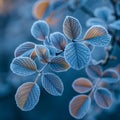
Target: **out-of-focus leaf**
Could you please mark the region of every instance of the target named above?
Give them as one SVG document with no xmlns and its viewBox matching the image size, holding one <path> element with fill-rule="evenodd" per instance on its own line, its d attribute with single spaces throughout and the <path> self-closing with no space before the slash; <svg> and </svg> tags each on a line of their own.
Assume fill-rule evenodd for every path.
<svg viewBox="0 0 120 120">
<path fill-rule="evenodd" d="M 81 25 L 77 19 L 73 17 L 69 16 L 67 16 L 64 21 L 63 26 L 63 31 L 67 38 L 71 40 L 74 40 L 79 38 L 81 34 L 82 29 Z"/>
<path fill-rule="evenodd" d="M 41 41 L 45 41 L 47 36 L 49 35 L 49 27 L 47 23 L 48 22 L 46 22 L 42 20 L 37 20 L 39 21 L 34 22 L 31 28 L 31 33 L 34 38 Z"/>
<path fill-rule="evenodd" d="M 28 76 L 34 74 L 37 70 L 37 68 L 35 62 L 31 59 L 27 57 L 17 57 L 19 58 L 14 58 L 10 66 L 11 69 L 13 73 L 14 73 L 21 76 Z"/>
<path fill-rule="evenodd" d="M 98 88 L 94 93 L 94 98 L 99 107 L 100 107 L 104 109 L 109 109 L 111 107 L 112 101 L 112 95 L 110 91 L 104 88 Z"/>
<path fill-rule="evenodd" d="M 91 102 L 91 98 L 89 96 L 85 95 L 81 95 L 74 97 L 71 101 L 69 105 L 69 111 L 72 116 L 77 119 L 81 119 L 86 115 L 90 108 Z"/>
<path fill-rule="evenodd" d="M 41 62 L 42 61 L 44 63 L 48 63 L 50 59 L 50 54 L 48 48 L 42 45 L 38 45 L 40 46 L 36 46 L 36 51 L 37 55 Z"/>
<path fill-rule="evenodd" d="M 30 82 L 26 82 L 28 83 L 25 83 L 19 87 L 16 93 L 15 97 L 16 103 L 19 108 L 24 111 L 29 111 L 33 109 L 35 107 L 39 100 L 40 95 L 40 91 L 39 87 L 36 83 Z"/>
<path fill-rule="evenodd" d="M 120 30 L 120 20 L 118 20 L 114 22 L 108 25 L 110 26 L 110 27 L 116 30 Z"/>
<path fill-rule="evenodd" d="M 88 47 L 91 52 L 94 50 L 94 46 L 93 46 L 90 44 L 86 42 L 85 45 Z"/>
<path fill-rule="evenodd" d="M 120 17 L 120 1 L 117 1 L 116 7 L 117 15 L 119 15 Z"/>
<path fill-rule="evenodd" d="M 120 77 L 120 65 L 119 63 L 115 69 L 119 75 Z"/>
<path fill-rule="evenodd" d="M 51 69 L 54 71 L 58 72 L 67 71 L 68 70 L 70 66 L 69 65 L 65 60 L 64 57 L 58 56 L 60 57 L 55 57 L 51 60 L 50 65 Z"/>
<path fill-rule="evenodd" d="M 102 76 L 102 80 L 109 83 L 114 83 L 118 81 L 119 79 L 119 74 L 115 71 L 117 70 L 112 69 L 109 69 L 105 70 Z"/>
<path fill-rule="evenodd" d="M 52 73 L 46 73 L 42 75 L 42 85 L 45 90 L 50 94 L 54 96 L 61 96 L 63 92 L 64 88 L 63 84 L 60 78 L 54 74 Z"/>
<path fill-rule="evenodd" d="M 95 25 L 90 28 L 88 30 L 85 35 L 84 40 L 85 40 L 94 46 L 103 47 L 104 46 L 108 46 L 111 40 L 111 36 L 110 36 L 105 28 L 99 25 Z"/>
<path fill-rule="evenodd" d="M 65 59 L 70 65 L 73 69 L 79 70 L 83 68 L 88 65 L 89 62 L 91 57 L 89 48 L 85 46 L 85 45 L 78 42 L 73 42 L 75 43 L 71 43 L 66 46 L 64 53 Z"/>
<path fill-rule="evenodd" d="M 22 44 L 17 47 L 14 53 L 14 56 L 17 57 L 21 56 L 25 57 L 29 57 L 33 50 L 34 50 L 35 46 L 35 44 L 31 42 L 26 42 Z"/>
<path fill-rule="evenodd" d="M 93 79 L 96 79 L 101 77 L 103 72 L 102 71 L 101 67 L 97 65 L 90 65 L 86 68 L 86 72 L 89 77 Z"/>
<path fill-rule="evenodd" d="M 92 88 L 93 85 L 92 85 L 91 81 L 87 80 L 89 79 L 83 78 L 79 78 L 77 79 L 73 82 L 72 86 L 75 91 L 79 93 L 85 93 L 89 92 Z"/>
<path fill-rule="evenodd" d="M 67 41 L 65 37 L 62 33 L 58 32 L 54 32 L 56 33 L 52 33 L 50 36 L 50 40 L 54 46 L 55 47 L 58 49 L 63 50 L 64 50 L 67 44 Z"/>
</svg>

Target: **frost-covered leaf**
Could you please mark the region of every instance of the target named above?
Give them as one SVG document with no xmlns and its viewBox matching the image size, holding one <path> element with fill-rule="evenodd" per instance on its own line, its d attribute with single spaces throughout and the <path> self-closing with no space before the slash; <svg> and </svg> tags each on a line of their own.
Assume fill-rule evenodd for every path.
<svg viewBox="0 0 120 120">
<path fill-rule="evenodd" d="M 93 26 L 90 28 L 89 28 L 84 37 L 84 41 L 85 39 L 86 41 L 94 46 L 102 47 L 103 46 L 108 46 L 111 40 L 111 36 L 110 36 L 105 28 L 99 25 L 95 25 Z"/>
<path fill-rule="evenodd" d="M 91 98 L 89 96 L 85 95 L 78 95 L 80 96 L 75 96 L 70 102 L 69 107 L 69 111 L 72 116 L 77 119 L 81 119 L 86 115 L 90 108 L 91 104 Z"/>
<path fill-rule="evenodd" d="M 71 40 L 74 40 L 79 38 L 81 34 L 82 29 L 81 25 L 77 19 L 73 17 L 69 16 L 67 16 L 64 21 L 63 26 L 63 31 L 67 38 Z"/>
<path fill-rule="evenodd" d="M 79 93 L 85 93 L 89 92 L 92 88 L 93 85 L 92 85 L 91 81 L 87 80 L 89 79 L 83 78 L 79 78 L 77 79 L 73 82 L 72 86 L 75 91 Z"/>
<path fill-rule="evenodd" d="M 37 70 L 37 68 L 35 62 L 31 59 L 27 57 L 17 57 L 19 58 L 14 58 L 10 66 L 11 69 L 13 73 L 14 73 L 21 76 L 28 76 L 34 74 Z"/>
<path fill-rule="evenodd" d="M 55 47 L 58 49 L 63 50 L 64 50 L 67 44 L 67 41 L 65 37 L 62 33 L 58 32 L 54 32 L 56 33 L 52 33 L 50 36 L 50 40 L 54 46 Z"/>
<path fill-rule="evenodd" d="M 35 46 L 35 44 L 31 42 L 26 42 L 22 44 L 17 47 L 14 53 L 14 56 L 17 57 L 21 56 L 25 57 L 29 57 L 33 50 L 34 50 Z"/>
<path fill-rule="evenodd" d="M 102 80 L 109 83 L 114 83 L 118 81 L 119 79 L 119 74 L 115 71 L 117 70 L 112 69 L 109 69 L 105 70 L 102 76 Z"/>
<path fill-rule="evenodd" d="M 39 87 L 36 83 L 30 82 L 26 82 L 28 83 L 25 83 L 19 87 L 16 93 L 15 97 L 16 103 L 19 108 L 24 111 L 29 111 L 33 109 L 35 107 L 39 100 L 40 95 L 40 91 Z"/>
<path fill-rule="evenodd" d="M 68 44 L 65 49 L 64 53 L 65 59 L 70 65 L 73 69 L 79 70 L 83 68 L 88 65 L 89 62 L 91 57 L 89 48 L 84 45 L 84 44 L 78 42 L 75 42 Z"/>
<path fill-rule="evenodd" d="M 120 30 L 120 20 L 118 20 L 114 22 L 108 25 L 110 26 L 110 27 L 116 30 Z"/>
<path fill-rule="evenodd" d="M 46 91 L 50 94 L 54 96 L 61 96 L 63 92 L 64 88 L 63 84 L 60 78 L 59 77 L 52 73 L 46 73 L 42 75 L 42 85 Z"/>
<path fill-rule="evenodd" d="M 44 63 L 48 63 L 50 59 L 50 55 L 49 51 L 47 47 L 42 45 L 38 45 L 40 46 L 36 46 L 36 51 L 37 55 L 41 62 L 42 61 Z"/>
<path fill-rule="evenodd" d="M 93 79 L 96 79 L 101 77 L 102 75 L 102 70 L 100 66 L 96 65 L 90 65 L 86 68 L 86 72 L 89 77 Z"/>
<path fill-rule="evenodd" d="M 100 107 L 104 109 L 109 109 L 111 107 L 112 101 L 112 95 L 110 91 L 105 88 L 99 88 L 95 91 L 94 96 L 94 98 L 99 107 Z"/>
<path fill-rule="evenodd" d="M 37 54 L 35 50 L 36 49 L 34 49 L 31 54 L 30 57 L 31 59 L 35 60 L 37 58 Z"/>
<path fill-rule="evenodd" d="M 48 47 L 48 45 L 46 46 L 49 50 L 50 54 L 50 56 L 56 56 L 56 53 L 60 51 L 54 47 L 49 45 Z"/>
<path fill-rule="evenodd" d="M 37 20 L 39 21 L 34 22 L 31 28 L 31 33 L 34 38 L 41 41 L 45 41 L 47 36 L 49 35 L 49 27 L 47 23 L 48 22 L 46 22 L 42 20 Z"/>
<path fill-rule="evenodd" d="M 69 65 L 65 60 L 64 57 L 60 56 L 59 57 L 55 57 L 51 60 L 50 65 L 51 69 L 54 71 L 58 72 L 67 71 L 68 70 L 70 66 Z"/>
</svg>

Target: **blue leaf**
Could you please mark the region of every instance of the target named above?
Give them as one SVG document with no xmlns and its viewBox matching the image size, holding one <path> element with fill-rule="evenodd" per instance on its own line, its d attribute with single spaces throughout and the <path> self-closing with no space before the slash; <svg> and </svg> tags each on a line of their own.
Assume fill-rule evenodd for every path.
<svg viewBox="0 0 120 120">
<path fill-rule="evenodd" d="M 64 57 L 58 56 L 60 57 L 55 57 L 51 60 L 50 65 L 51 69 L 56 72 L 60 72 L 67 71 L 68 70 L 70 66 L 69 65 L 65 60 Z"/>
<path fill-rule="evenodd" d="M 120 1 L 117 1 L 116 7 L 117 15 L 120 16 Z"/>
<path fill-rule="evenodd" d="M 120 20 L 118 20 L 114 22 L 108 25 L 110 26 L 110 27 L 116 30 L 120 30 Z"/>
<path fill-rule="evenodd" d="M 36 51 L 37 55 L 41 62 L 42 61 L 44 63 L 48 63 L 50 59 L 50 55 L 49 51 L 47 47 L 42 45 L 38 45 L 37 47 L 36 45 Z"/>
<path fill-rule="evenodd" d="M 70 102 L 69 107 L 69 111 L 72 116 L 77 119 L 81 119 L 86 115 L 90 108 L 91 104 L 91 98 L 89 96 L 85 95 L 81 95 L 74 97 Z"/>
<path fill-rule="evenodd" d="M 28 76 L 34 74 L 37 70 L 37 68 L 35 62 L 31 59 L 27 57 L 17 57 L 19 58 L 14 58 L 10 66 L 11 69 L 13 73 L 14 73 L 21 76 Z"/>
<path fill-rule="evenodd" d="M 112 95 L 110 91 L 105 88 L 98 88 L 95 92 L 94 94 L 94 98 L 99 107 L 103 108 L 104 109 L 109 109 L 111 107 L 112 103 Z"/>
<path fill-rule="evenodd" d="M 35 39 L 42 41 L 45 41 L 47 36 L 49 35 L 49 27 L 47 23 L 45 21 L 39 20 L 40 21 L 36 21 L 32 26 L 31 29 L 31 33 Z"/>
<path fill-rule="evenodd" d="M 15 97 L 16 103 L 19 108 L 24 111 L 29 111 L 33 109 L 35 107 L 39 100 L 40 94 L 40 90 L 38 85 L 32 82 L 29 82 L 25 83 L 19 87 L 16 93 Z"/>
<path fill-rule="evenodd" d="M 119 79 L 119 75 L 116 70 L 112 69 L 108 69 L 106 70 L 105 70 L 102 76 L 102 80 L 109 83 L 114 83 L 118 81 Z"/>
<path fill-rule="evenodd" d="M 65 59 L 70 65 L 73 69 L 79 70 L 83 68 L 88 65 L 89 62 L 91 57 L 89 48 L 84 45 L 84 44 L 78 42 L 75 42 L 68 44 L 65 49 L 64 53 Z"/>
<path fill-rule="evenodd" d="M 52 73 L 45 73 L 47 74 L 43 74 L 42 77 L 42 85 L 46 91 L 50 94 L 54 96 L 61 96 L 63 92 L 64 88 L 63 84 L 60 78 L 54 74 Z"/>
<path fill-rule="evenodd" d="M 50 40 L 54 46 L 55 47 L 58 49 L 63 50 L 64 50 L 67 44 L 67 41 L 65 37 L 62 33 L 58 32 L 55 32 L 50 35 Z"/>
<path fill-rule="evenodd" d="M 89 92 L 92 88 L 93 86 L 91 82 L 92 81 L 87 80 L 89 79 L 83 78 L 79 78 L 77 79 L 73 82 L 72 86 L 75 91 L 79 93 L 85 93 Z"/>
<path fill-rule="evenodd" d="M 56 56 L 56 53 L 60 51 L 54 47 L 49 45 L 48 47 L 48 45 L 46 46 L 48 49 L 51 57 L 52 56 Z"/>
<path fill-rule="evenodd" d="M 95 25 L 93 26 L 89 29 L 88 30 L 85 35 L 84 37 L 84 41 L 85 39 L 86 41 L 94 46 L 103 47 L 104 46 L 108 46 L 111 40 L 111 36 L 110 36 L 105 28 L 99 25 Z"/>
<path fill-rule="evenodd" d="M 63 31 L 67 38 L 71 40 L 74 40 L 79 38 L 81 34 L 82 29 L 81 25 L 77 19 L 73 17 L 69 16 L 67 16 L 64 21 L 63 26 Z"/>
</svg>

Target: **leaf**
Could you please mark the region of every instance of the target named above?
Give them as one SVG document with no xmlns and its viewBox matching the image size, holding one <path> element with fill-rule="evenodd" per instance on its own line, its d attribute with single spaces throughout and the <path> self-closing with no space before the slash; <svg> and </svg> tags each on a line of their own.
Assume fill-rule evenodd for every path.
<svg viewBox="0 0 120 120">
<path fill-rule="evenodd" d="M 37 54 L 35 50 L 36 49 L 34 49 L 31 54 L 30 57 L 31 59 L 35 60 L 37 58 Z"/>
<path fill-rule="evenodd" d="M 31 33 L 34 38 L 40 41 L 45 41 L 47 36 L 49 35 L 49 27 L 47 23 L 48 22 L 46 22 L 42 20 L 37 20 L 39 21 L 34 22 L 31 28 Z"/>
<path fill-rule="evenodd" d="M 117 70 L 112 69 L 109 69 L 105 70 L 102 76 L 102 80 L 109 83 L 114 83 L 118 81 L 119 79 L 119 74 L 115 71 Z"/>
<path fill-rule="evenodd" d="M 77 119 L 81 119 L 86 115 L 90 108 L 91 102 L 91 98 L 89 96 L 85 95 L 81 95 L 74 97 L 70 102 L 69 107 L 69 111 L 72 116 Z"/>
<path fill-rule="evenodd" d="M 64 88 L 63 84 L 60 78 L 59 77 L 52 73 L 45 73 L 47 74 L 43 74 L 42 77 L 42 85 L 45 90 L 50 94 L 54 96 L 61 96 L 63 92 Z"/>
<path fill-rule="evenodd" d="M 64 54 L 66 62 L 68 62 L 73 69 L 79 70 L 83 68 L 88 65 L 89 61 L 90 61 L 90 57 L 91 57 L 89 48 L 84 45 L 84 44 L 78 42 L 75 42 L 68 44 L 65 49 Z"/>
<path fill-rule="evenodd" d="M 35 44 L 31 42 L 26 42 L 22 44 L 17 47 L 14 53 L 14 56 L 17 57 L 21 56 L 24 57 L 29 57 L 30 55 L 34 49 L 35 48 Z"/>
<path fill-rule="evenodd" d="M 111 40 L 111 36 L 110 36 L 105 28 L 99 25 L 95 25 L 93 26 L 90 28 L 89 28 L 84 37 L 84 40 L 88 40 L 86 41 L 94 46 L 103 47 L 104 46 L 108 46 Z"/>
<path fill-rule="evenodd" d="M 89 77 L 93 79 L 96 79 L 101 77 L 103 72 L 102 73 L 102 68 L 100 66 L 96 65 L 90 65 L 86 68 L 86 72 Z"/>
<path fill-rule="evenodd" d="M 67 16 L 64 21 L 63 26 L 63 31 L 67 38 L 71 40 L 74 40 L 79 38 L 81 34 L 82 28 L 79 22 L 76 18 L 69 16 Z"/>
<path fill-rule="evenodd" d="M 37 1 L 34 6 L 33 11 L 34 16 L 38 19 L 42 19 L 45 15 L 49 6 L 50 6 L 50 4 L 49 0 L 45 1 Z"/>
<path fill-rule="evenodd" d="M 36 46 L 36 51 L 38 58 L 39 56 L 40 61 L 42 61 L 44 63 L 48 63 L 50 59 L 50 54 L 48 48 L 42 45 L 38 45 L 40 46 Z"/>
<path fill-rule="evenodd" d="M 120 20 L 118 20 L 114 22 L 108 25 L 110 26 L 110 27 L 116 30 L 120 30 Z"/>
<path fill-rule="evenodd" d="M 58 49 L 63 50 L 64 50 L 67 44 L 67 41 L 65 37 L 62 33 L 58 32 L 55 32 L 50 35 L 50 40 L 54 46 L 55 47 Z"/>
<path fill-rule="evenodd" d="M 117 1 L 116 7 L 116 11 L 118 15 L 119 17 L 120 15 L 120 1 Z"/>
<path fill-rule="evenodd" d="M 51 69 L 56 72 L 60 72 L 67 71 L 68 70 L 70 66 L 69 65 L 65 60 L 64 57 L 58 56 L 60 57 L 55 57 L 51 60 L 50 65 Z"/>
<path fill-rule="evenodd" d="M 94 98 L 99 107 L 100 107 L 104 109 L 109 109 L 111 107 L 112 101 L 112 95 L 110 91 L 104 88 L 99 88 L 95 91 L 94 96 Z"/>
<path fill-rule="evenodd" d="M 83 78 L 79 78 L 77 79 L 73 82 L 72 86 L 75 91 L 79 93 L 85 93 L 89 92 L 92 88 L 93 86 L 91 82 L 92 81 L 87 80 L 89 79 Z"/>
<path fill-rule="evenodd" d="M 40 90 L 38 85 L 32 82 L 29 82 L 25 83 L 19 87 L 16 93 L 15 98 L 16 103 L 19 108 L 24 111 L 29 111 L 33 109 L 35 107 L 39 100 L 40 94 Z"/>
<path fill-rule="evenodd" d="M 14 73 L 21 76 L 28 76 L 33 74 L 37 71 L 37 67 L 34 61 L 31 59 L 27 57 L 17 57 L 19 58 L 14 58 L 10 66 L 11 69 L 13 73 Z"/>
</svg>

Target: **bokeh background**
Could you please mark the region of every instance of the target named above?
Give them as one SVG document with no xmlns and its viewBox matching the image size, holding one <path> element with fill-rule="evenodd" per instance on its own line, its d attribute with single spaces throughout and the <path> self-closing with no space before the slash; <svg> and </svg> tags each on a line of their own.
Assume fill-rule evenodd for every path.
<svg viewBox="0 0 120 120">
<path fill-rule="evenodd" d="M 63 95 L 64 96 L 58 97 L 54 97 L 45 92 L 41 87 L 41 93 L 40 100 L 38 104 L 32 111 L 28 112 L 22 112 L 16 105 L 14 98 L 15 93 L 18 87 L 24 82 L 29 81 L 33 81 L 35 77 L 36 76 L 27 77 L 23 77 L 17 76 L 10 71 L 10 64 L 12 60 L 14 57 L 14 51 L 17 46 L 22 43 L 28 41 L 29 41 L 37 43 L 39 42 L 33 38 L 30 32 L 30 30 L 31 26 L 36 19 L 33 17 L 33 13 L 32 10 L 34 3 L 38 0 L 0 0 L 0 120 L 73 120 L 75 119 L 70 116 L 68 109 L 69 102 L 72 98 L 73 96 L 77 95 L 77 93 L 73 91 L 71 85 L 73 81 L 74 80 L 79 77 L 87 77 L 87 76 L 84 69 L 80 71 L 76 71 L 71 69 L 68 72 L 64 73 L 60 73 L 58 74 L 63 81 L 65 88 Z M 114 103 L 113 102 L 113 107 L 109 110 L 102 110 L 96 107 L 95 108 L 95 103 L 93 101 L 94 106 L 92 106 L 90 111 L 86 117 L 83 119 L 88 120 L 107 120 L 105 119 L 114 120 L 120 120 L 120 106 L 119 102 L 120 98 L 118 101 Z M 83 12 L 84 11 L 78 10 L 74 12 L 75 13 L 65 10 L 67 11 L 60 13 L 64 15 L 63 16 L 63 17 L 59 24 L 55 26 L 51 26 L 51 32 L 57 31 L 61 31 L 62 33 L 62 23 L 66 15 L 71 15 L 79 19 L 79 20 L 83 27 L 83 36 L 87 29 L 86 25 L 86 21 L 91 17 Z M 89 10 L 93 12 L 97 7 L 105 6 L 109 7 L 113 9 L 111 4 L 109 0 L 88 0 L 86 7 L 90 9 Z M 113 51 L 113 54 L 117 56 L 118 58 L 115 62 L 111 61 L 107 67 L 113 67 L 119 63 L 120 61 L 120 49 L 118 45 L 115 45 L 115 51 Z M 118 89 L 117 93 L 119 99 L 120 90 L 119 91 L 120 84 L 117 85 Z M 113 87 L 117 87 L 115 86 L 113 85 Z"/>
</svg>

